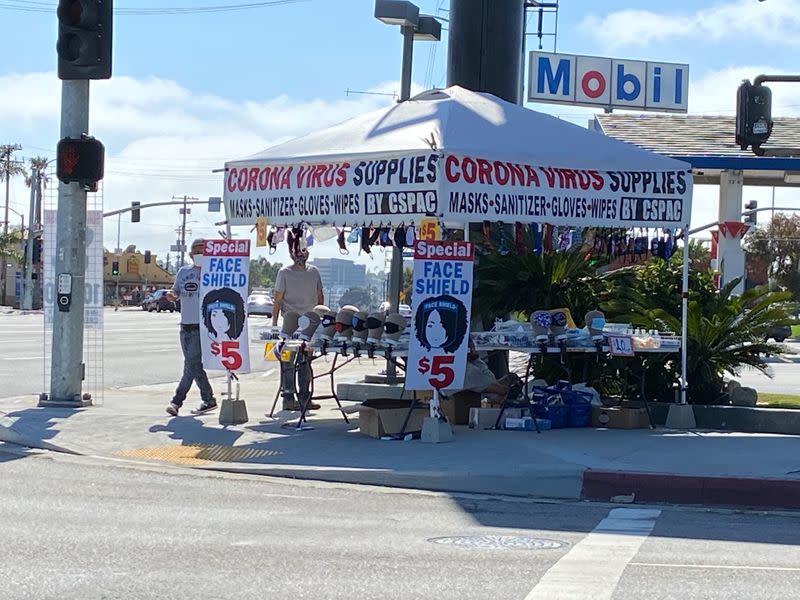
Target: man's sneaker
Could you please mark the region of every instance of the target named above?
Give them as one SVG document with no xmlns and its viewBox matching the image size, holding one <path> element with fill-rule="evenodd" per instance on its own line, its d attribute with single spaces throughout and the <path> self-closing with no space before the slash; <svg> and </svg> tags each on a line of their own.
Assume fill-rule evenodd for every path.
<svg viewBox="0 0 800 600">
<path fill-rule="evenodd" d="M 166 409 L 166 412 L 170 415 L 174 417 L 177 417 L 180 409 L 181 407 L 173 402 L 174 403 L 170 403 Z"/>
<path fill-rule="evenodd" d="M 197 409 L 192 411 L 192 414 L 198 415 L 200 414 L 204 414 L 211 411 L 215 410 L 218 406 L 215 400 L 212 400 L 207 402 L 203 401 Z"/>
</svg>

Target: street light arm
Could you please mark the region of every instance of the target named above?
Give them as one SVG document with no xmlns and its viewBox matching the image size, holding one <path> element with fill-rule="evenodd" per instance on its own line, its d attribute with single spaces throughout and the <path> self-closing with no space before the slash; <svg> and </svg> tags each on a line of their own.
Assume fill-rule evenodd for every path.
<svg viewBox="0 0 800 600">
<path fill-rule="evenodd" d="M 126 213 L 136 209 L 140 209 L 149 207 L 164 206 L 175 206 L 187 204 L 208 204 L 208 200 L 181 201 L 168 201 L 143 204 L 136 207 L 130 207 L 108 212 L 103 214 L 104 218 Z"/>
<path fill-rule="evenodd" d="M 754 80 L 753 86 L 758 86 L 766 82 L 800 82 L 800 75 L 768 75 L 762 74 L 757 76 Z"/>
<path fill-rule="evenodd" d="M 800 207 L 771 207 L 765 207 L 747 210 L 741 213 L 742 216 L 747 216 L 754 213 L 765 211 L 781 210 L 794 211 L 800 211 Z M 693 235 L 700 232 L 720 224 L 717 220 L 716 222 L 709 223 L 700 227 L 689 230 L 689 235 Z"/>
</svg>

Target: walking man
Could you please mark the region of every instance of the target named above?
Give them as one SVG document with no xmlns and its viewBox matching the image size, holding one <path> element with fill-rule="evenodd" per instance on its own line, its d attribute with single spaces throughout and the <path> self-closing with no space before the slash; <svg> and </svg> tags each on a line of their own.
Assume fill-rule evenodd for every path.
<svg viewBox="0 0 800 600">
<path fill-rule="evenodd" d="M 177 274 L 172 290 L 166 293 L 169 300 L 175 302 L 178 297 L 181 301 L 180 306 L 181 319 L 180 340 L 184 361 L 183 374 L 172 401 L 165 412 L 176 417 L 194 380 L 201 393 L 201 405 L 192 414 L 201 414 L 217 409 L 217 403 L 202 362 L 199 321 L 200 317 L 200 289 L 201 261 L 204 243 L 203 239 L 197 239 L 192 242 L 190 254 L 194 264 L 181 267 Z"/>
<path fill-rule="evenodd" d="M 278 315 L 293 312 L 301 315 L 312 310 L 316 306 L 324 303 L 324 297 L 321 278 L 319 271 L 315 266 L 306 266 L 309 255 L 307 248 L 302 247 L 294 251 L 290 250 L 292 264 L 282 268 L 277 274 L 273 307 L 272 324 L 276 327 L 278 320 Z M 297 374 L 299 392 L 303 395 L 307 394 L 311 379 L 310 367 L 306 364 Z M 283 410 L 301 410 L 300 404 L 293 394 L 283 394 Z M 286 370 L 285 376 L 291 378 L 295 376 L 293 363 L 281 363 L 282 369 Z M 320 408 L 318 404 L 310 403 L 307 408 L 316 410 Z"/>
</svg>

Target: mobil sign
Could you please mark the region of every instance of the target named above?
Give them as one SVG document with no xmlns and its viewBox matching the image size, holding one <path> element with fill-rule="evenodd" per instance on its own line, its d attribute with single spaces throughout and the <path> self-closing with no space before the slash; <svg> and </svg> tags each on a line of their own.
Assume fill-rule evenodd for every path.
<svg viewBox="0 0 800 600">
<path fill-rule="evenodd" d="M 530 53 L 528 96 L 528 102 L 559 103 L 616 109 L 627 109 L 686 113 L 688 108 L 688 87 L 689 69 L 688 65 L 552 53 L 534 51 Z"/>
</svg>

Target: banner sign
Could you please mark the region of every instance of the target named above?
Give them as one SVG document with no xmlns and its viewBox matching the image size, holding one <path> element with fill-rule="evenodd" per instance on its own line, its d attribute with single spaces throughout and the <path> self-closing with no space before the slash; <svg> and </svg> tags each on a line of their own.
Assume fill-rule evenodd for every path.
<svg viewBox="0 0 800 600">
<path fill-rule="evenodd" d="M 303 164 L 257 164 L 226 167 L 224 195 L 228 218 L 230 225 L 253 225 L 258 217 L 266 217 L 272 225 L 289 225 L 301 223 L 328 223 L 343 226 L 366 222 L 393 224 L 439 214 L 437 167 L 439 156 L 435 152 L 404 157 Z"/>
<path fill-rule="evenodd" d="M 516 221 L 587 227 L 683 227 L 690 219 L 692 178 L 687 171 L 607 171 L 568 169 L 524 164 L 451 154 L 443 157 L 443 176 L 447 194 L 442 200 L 444 219 L 460 222 L 474 222 L 483 220 L 507 222 Z"/>
<path fill-rule="evenodd" d="M 248 283 L 249 275 L 250 240 L 206 240 L 201 264 L 200 323 L 203 367 L 212 370 L 227 370 L 247 373 L 250 369 L 246 303 L 249 289 Z"/>
<path fill-rule="evenodd" d="M 473 283 L 473 267 L 474 249 L 472 243 L 457 241 L 427 241 L 418 239 L 414 246 L 412 329 L 408 354 L 405 387 L 410 390 L 459 389 L 463 386 L 469 341 L 469 329 Z"/>
<path fill-rule="evenodd" d="M 529 54 L 528 101 L 582 106 L 683 113 L 688 113 L 688 97 L 689 65 L 553 53 L 534 51 Z"/>
</svg>

